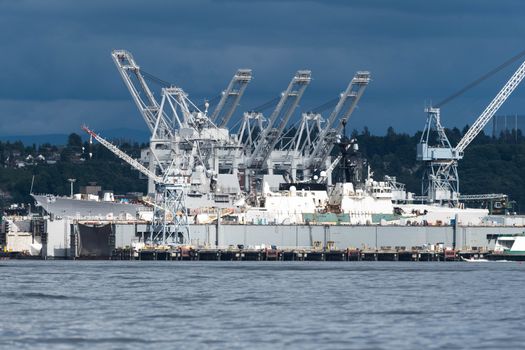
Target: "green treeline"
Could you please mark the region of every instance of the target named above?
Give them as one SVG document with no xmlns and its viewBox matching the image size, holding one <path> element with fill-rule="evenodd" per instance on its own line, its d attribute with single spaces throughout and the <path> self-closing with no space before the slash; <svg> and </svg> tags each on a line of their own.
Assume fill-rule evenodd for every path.
<svg viewBox="0 0 525 350">
<path fill-rule="evenodd" d="M 29 195 L 33 176 L 34 176 L 33 193 L 49 193 L 61 195 L 70 195 L 70 186 L 68 179 L 76 179 L 75 186 L 75 193 L 78 192 L 78 186 L 88 185 L 90 181 L 101 185 L 104 190 L 112 190 L 116 193 L 123 194 L 129 192 L 146 192 L 147 182 L 139 177 L 138 172 L 116 157 L 104 147 L 97 143 L 90 144 L 82 141 L 78 134 L 70 134 L 67 145 L 61 147 L 48 144 L 25 146 L 21 142 L 5 143 L 0 142 L 0 203 L 2 207 L 11 203 L 28 203 L 33 201 Z M 131 156 L 136 158 L 140 157 L 140 149 L 146 147 L 146 144 L 140 144 L 127 141 L 117 140 L 113 142 L 122 150 Z"/>
<path fill-rule="evenodd" d="M 76 178 L 75 193 L 80 185 L 86 185 L 90 182 L 96 182 L 105 189 L 121 194 L 128 192 L 146 192 L 146 181 L 140 178 L 138 173 L 98 143 L 90 144 L 82 141 L 78 135 L 70 134 L 67 145 L 60 147 L 48 144 L 27 146 L 20 142 L 8 143 L 0 142 L 0 205 L 4 206 L 10 203 L 30 202 L 31 179 L 34 175 L 33 192 L 67 195 L 70 190 L 68 178 Z M 525 160 L 525 138 L 518 129 L 518 133 L 507 133 L 494 138 L 481 133 L 466 150 L 464 159 L 459 162 L 460 190 L 462 194 L 505 193 L 517 203 L 517 211 L 525 211 Z M 407 190 L 420 195 L 423 165 L 416 161 L 416 146 L 421 136 L 421 131 L 413 135 L 395 132 L 391 127 L 384 136 L 372 135 L 366 127 L 363 131 L 353 131 L 351 137 L 356 138 L 363 156 L 368 159 L 375 178 L 379 180 L 385 175 L 396 176 L 398 181 L 406 184 Z M 140 149 L 147 145 L 120 140 L 116 140 L 115 144 L 128 154 L 136 158 L 140 157 Z M 456 145 L 465 131 L 455 128 L 446 131 L 452 145 Z"/>
</svg>

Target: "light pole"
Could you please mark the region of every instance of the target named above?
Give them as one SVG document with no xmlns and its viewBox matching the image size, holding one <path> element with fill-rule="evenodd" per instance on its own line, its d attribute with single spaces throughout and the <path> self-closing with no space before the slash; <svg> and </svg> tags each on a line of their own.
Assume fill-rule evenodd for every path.
<svg viewBox="0 0 525 350">
<path fill-rule="evenodd" d="M 77 179 L 69 178 L 68 180 L 70 183 L 70 198 L 73 198 L 73 185 L 76 180 Z"/>
</svg>

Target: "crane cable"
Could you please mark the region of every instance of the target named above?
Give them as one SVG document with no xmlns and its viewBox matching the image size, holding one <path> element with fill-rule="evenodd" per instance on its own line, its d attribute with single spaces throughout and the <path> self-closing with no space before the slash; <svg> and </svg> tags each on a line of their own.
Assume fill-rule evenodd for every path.
<svg viewBox="0 0 525 350">
<path fill-rule="evenodd" d="M 334 98 L 321 105 L 311 109 L 310 110 L 311 113 L 320 113 L 328 109 L 335 107 L 340 99 L 340 97 L 335 97 L 337 98 Z"/>
<path fill-rule="evenodd" d="M 174 84 L 159 78 L 141 69 L 140 72 L 144 78 L 153 82 L 163 87 L 170 87 L 175 86 Z"/>
<path fill-rule="evenodd" d="M 157 77 L 152 74 L 145 71 L 141 69 L 142 76 L 146 79 L 162 87 L 172 87 L 176 85 L 174 84 Z M 204 110 L 205 109 L 205 105 L 206 101 L 210 106 L 211 105 L 218 101 L 222 96 L 222 94 L 218 94 L 218 95 L 208 100 L 205 100 L 205 102 L 198 106 L 196 107 L 200 110 Z"/>
<path fill-rule="evenodd" d="M 273 106 L 277 105 L 278 101 L 282 98 L 279 96 L 278 96 L 264 103 L 263 104 L 252 109 L 251 110 L 251 111 L 256 112 L 261 112 Z"/>
<path fill-rule="evenodd" d="M 456 98 L 460 96 L 470 89 L 476 86 L 483 81 L 487 79 L 505 68 L 515 62 L 521 58 L 525 56 L 525 49 L 517 54 L 495 68 L 491 70 L 477 79 L 468 84 L 458 91 L 439 102 L 433 107 L 439 108 Z"/>
</svg>

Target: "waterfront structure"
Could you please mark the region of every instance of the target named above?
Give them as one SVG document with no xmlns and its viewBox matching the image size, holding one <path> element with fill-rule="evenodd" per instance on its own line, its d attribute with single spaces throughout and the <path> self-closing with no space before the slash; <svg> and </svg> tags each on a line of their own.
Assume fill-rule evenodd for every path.
<svg viewBox="0 0 525 350">
<path fill-rule="evenodd" d="M 168 84 L 161 89 L 159 102 L 146 82 L 146 78 L 154 78 L 139 67 L 129 52 L 117 49 L 112 55 L 120 73 L 151 133 L 149 148 L 143 151 L 141 159 L 133 159 L 89 128 L 83 127 L 88 134 L 149 179 L 148 188 L 149 196 L 140 200 L 148 207 L 80 200 L 50 196 L 32 195 L 44 211 L 33 227 L 45 227 L 36 231 L 31 229 L 31 244 L 41 244 L 45 256 L 75 256 L 89 253 L 89 228 L 110 227 L 102 236 L 108 238 L 103 245 L 115 248 L 122 246 L 108 243 L 114 241 L 124 245 L 140 244 L 213 246 L 236 245 L 256 246 L 269 245 L 300 247 L 322 242 L 325 248 L 329 241 L 340 247 L 367 245 L 420 246 L 441 243 L 455 247 L 460 243 L 467 247 L 488 245 L 480 235 L 486 227 L 461 240 L 457 237 L 458 227 L 493 226 L 487 219 L 488 210 L 412 203 L 415 196 L 407 193 L 394 177 L 386 177 L 384 181 L 374 181 L 371 170 L 359 156 L 357 142 L 346 138 L 346 125 L 370 80 L 370 72 L 358 71 L 338 98 L 313 110 L 302 113 L 299 128 L 293 129 L 290 122 L 311 79 L 311 71 L 298 70 L 287 87 L 273 102 L 243 113 L 243 122 L 236 133 L 227 126 L 247 85 L 252 80 L 251 70 L 238 69 L 211 115 L 208 102 L 200 109 L 181 88 Z M 421 227 L 443 227 L 439 235 L 421 234 Z M 504 98 L 497 99 L 500 105 L 521 80 L 521 75 L 514 79 Z M 62 250 L 49 250 L 51 236 L 61 242 Z M 382 242 L 378 230 L 394 233 Z M 341 173 L 337 182 L 332 185 L 332 173 L 336 169 Z M 261 112 L 275 104 L 275 108 L 268 118 Z M 326 120 L 321 113 L 332 107 L 332 111 Z M 270 224 L 276 236 L 270 234 L 266 226 Z M 432 116 L 439 124 L 439 110 Z M 125 234 L 117 236 L 118 226 Z M 220 225 L 229 229 L 221 234 Z M 483 124 L 491 117 L 485 113 Z M 340 154 L 332 155 L 336 146 Z M 323 234 L 322 241 L 313 237 Z"/>
</svg>

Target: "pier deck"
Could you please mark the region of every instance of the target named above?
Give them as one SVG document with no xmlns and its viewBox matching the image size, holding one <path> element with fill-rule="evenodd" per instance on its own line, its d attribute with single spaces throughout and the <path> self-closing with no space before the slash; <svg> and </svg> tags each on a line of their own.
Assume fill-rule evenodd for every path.
<svg viewBox="0 0 525 350">
<path fill-rule="evenodd" d="M 133 252 L 129 249 L 115 249 L 110 260 L 163 260 L 182 261 L 186 260 L 209 261 L 422 261 L 461 261 L 461 258 L 482 258 L 490 252 L 452 250 L 442 251 L 415 250 L 347 249 L 273 249 L 231 248 L 227 249 L 209 248 L 193 248 L 182 247 L 166 249 L 144 249 L 138 252 Z"/>
</svg>

